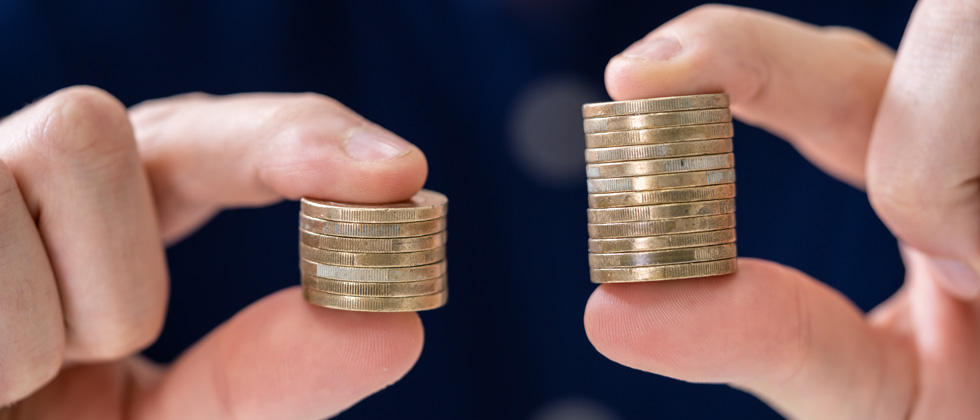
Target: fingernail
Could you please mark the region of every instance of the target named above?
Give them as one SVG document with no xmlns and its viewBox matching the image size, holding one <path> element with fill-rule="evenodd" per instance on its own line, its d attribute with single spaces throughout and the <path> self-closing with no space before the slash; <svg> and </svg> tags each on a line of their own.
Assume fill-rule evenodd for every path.
<svg viewBox="0 0 980 420">
<path fill-rule="evenodd" d="M 411 144 L 404 140 L 394 135 L 378 129 L 363 127 L 355 128 L 345 144 L 345 152 L 352 158 L 359 161 L 379 161 L 394 158 L 405 154 L 409 152 L 411 148 Z"/>
<path fill-rule="evenodd" d="M 622 56 L 655 61 L 666 61 L 671 59 L 677 55 L 681 50 L 681 46 L 678 40 L 671 36 L 660 36 L 649 40 L 645 39 L 638 41 L 623 51 Z"/>
<path fill-rule="evenodd" d="M 970 298 L 976 297 L 980 292 L 980 275 L 963 261 L 946 259 L 932 258 L 931 260 L 932 264 L 937 270 L 942 277 L 942 281 L 952 293 L 961 297 Z"/>
</svg>

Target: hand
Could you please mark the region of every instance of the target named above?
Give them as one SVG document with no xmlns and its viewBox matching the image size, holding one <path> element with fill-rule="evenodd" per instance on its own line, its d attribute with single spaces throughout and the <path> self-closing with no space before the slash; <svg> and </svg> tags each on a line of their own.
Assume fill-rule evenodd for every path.
<svg viewBox="0 0 980 420">
<path fill-rule="evenodd" d="M 716 278 L 655 283 L 602 285 L 595 291 L 586 308 L 585 329 L 596 348 L 611 359 L 631 367 L 689 381 L 728 383 L 758 396 L 787 416 L 802 419 L 962 419 L 980 416 L 980 306 L 978 302 L 980 259 L 980 117 L 980 7 L 975 0 L 923 0 L 916 8 L 897 55 L 867 36 L 851 29 L 819 28 L 758 11 L 720 6 L 702 6 L 664 25 L 611 60 L 606 71 L 606 86 L 616 100 L 723 91 L 730 93 L 735 116 L 784 137 L 815 165 L 854 186 L 867 189 L 873 207 L 901 242 L 907 281 L 898 293 L 866 316 L 841 295 L 800 272 L 769 262 L 742 258 L 738 274 Z"/>
<path fill-rule="evenodd" d="M 0 407 L 1 419 L 317 419 L 337 413 L 404 376 L 418 358 L 424 340 L 418 315 L 357 313 L 317 308 L 305 303 L 297 287 L 282 290 L 251 305 L 191 348 L 170 367 L 158 366 L 134 354 L 155 340 L 163 324 L 168 288 L 163 246 L 194 230 L 223 208 L 268 205 L 284 198 L 311 196 L 354 202 L 388 202 L 408 198 L 420 188 L 426 176 L 426 160 L 417 148 L 372 124 L 332 100 L 318 95 L 257 94 L 217 97 L 195 94 L 148 102 L 128 111 L 110 95 L 95 88 L 76 87 L 59 91 L 0 122 Z"/>
</svg>

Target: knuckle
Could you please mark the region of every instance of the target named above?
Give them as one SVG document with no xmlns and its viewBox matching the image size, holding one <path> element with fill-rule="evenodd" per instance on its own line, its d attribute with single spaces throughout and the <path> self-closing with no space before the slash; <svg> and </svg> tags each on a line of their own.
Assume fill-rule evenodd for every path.
<svg viewBox="0 0 980 420">
<path fill-rule="evenodd" d="M 681 15 L 678 19 L 696 21 L 701 24 L 720 23 L 726 23 L 731 22 L 732 18 L 739 18 L 745 13 L 745 9 L 733 6 L 721 4 L 705 4 L 696 7 Z"/>
<path fill-rule="evenodd" d="M 116 360 L 137 353 L 152 344 L 157 338 L 161 329 L 160 323 L 153 323 L 128 321 L 124 323 L 120 322 L 106 323 L 112 327 L 103 327 L 99 332 L 89 332 L 85 338 L 81 338 L 74 343 L 76 348 L 73 354 L 76 358 L 87 362 Z"/>
<path fill-rule="evenodd" d="M 909 215 L 913 215 L 921 210 L 932 201 L 927 197 L 931 196 L 930 189 L 922 186 L 915 177 L 905 177 L 893 171 L 885 170 L 869 171 L 867 192 L 870 203 L 877 213 L 887 218 L 904 218 Z"/>
<path fill-rule="evenodd" d="M 33 346 L 15 361 L 5 357 L 4 360 L 13 363 L 4 363 L 3 373 L 0 377 L 0 405 L 4 405 L 17 402 L 29 396 L 56 377 L 63 363 L 64 345 L 63 340 L 56 340 L 55 345 L 43 346 Z"/>
<path fill-rule="evenodd" d="M 42 100 L 42 115 L 32 135 L 35 145 L 48 155 L 63 156 L 74 156 L 82 154 L 103 155 L 113 155 L 127 151 L 135 151 L 135 143 L 126 109 L 115 97 L 100 89 L 87 86 L 74 86 L 57 92 Z"/>
<path fill-rule="evenodd" d="M 11 171 L 2 159 L 0 159 L 0 203 L 17 202 L 14 200 L 7 200 L 8 196 L 15 194 L 19 197 L 19 190 L 15 179 Z"/>
<path fill-rule="evenodd" d="M 861 51 L 866 52 L 886 52 L 890 55 L 892 50 L 865 32 L 850 27 L 838 26 L 827 26 L 820 29 L 826 36 L 833 38 L 848 45 L 852 46 Z"/>
<path fill-rule="evenodd" d="M 333 98 L 315 93 L 290 94 L 283 100 L 276 102 L 274 112 L 271 113 L 268 124 L 275 126 L 280 126 L 284 123 L 297 123 L 316 122 L 320 125 L 334 125 L 333 121 L 346 125 L 359 124 L 363 122 L 363 118 Z"/>
</svg>

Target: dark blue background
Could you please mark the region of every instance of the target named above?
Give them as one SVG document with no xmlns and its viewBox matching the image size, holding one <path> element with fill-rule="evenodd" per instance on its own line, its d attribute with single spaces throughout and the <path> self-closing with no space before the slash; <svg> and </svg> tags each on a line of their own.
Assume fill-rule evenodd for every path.
<svg viewBox="0 0 980 420">
<path fill-rule="evenodd" d="M 611 418 L 779 418 L 756 399 L 723 386 L 687 384 L 625 368 L 603 358 L 588 343 L 581 322 L 584 304 L 594 286 L 587 279 L 584 170 L 571 179 L 543 180 L 514 151 L 509 128 L 524 91 L 547 80 L 573 80 L 602 100 L 602 73 L 608 58 L 665 21 L 698 4 L 694 2 L 551 0 L 351 2 L 327 1 L 62 1 L 0 0 L 0 112 L 6 114 L 60 87 L 86 83 L 104 88 L 128 104 L 183 92 L 314 91 L 333 96 L 367 117 L 416 143 L 428 156 L 431 171 L 427 187 L 446 193 L 452 200 L 450 253 L 452 294 L 448 307 L 422 315 L 427 335 L 422 359 L 404 380 L 342 414 L 338 418 L 533 419 L 558 406 L 591 407 Z M 894 240 L 874 215 L 863 194 L 820 173 L 783 142 L 759 130 L 737 125 L 739 249 L 742 256 L 762 257 L 797 267 L 842 291 L 867 310 L 897 289 L 903 273 Z M 147 354 L 166 362 L 236 311 L 269 292 L 298 283 L 295 202 L 263 209 L 228 211 L 168 252 L 174 289 L 166 330 Z M 818 24 L 854 26 L 896 47 L 914 1 L 743 1 L 741 3 Z M 556 107 L 574 124 L 569 149 L 582 156 L 578 102 Z"/>
</svg>

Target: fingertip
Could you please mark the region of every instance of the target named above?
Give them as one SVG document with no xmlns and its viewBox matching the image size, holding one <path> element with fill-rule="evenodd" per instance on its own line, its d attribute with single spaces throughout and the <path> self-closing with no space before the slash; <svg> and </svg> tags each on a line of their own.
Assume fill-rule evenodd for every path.
<svg viewBox="0 0 980 420">
<path fill-rule="evenodd" d="M 258 171 L 263 182 L 278 194 L 294 200 L 304 196 L 335 201 L 357 203 L 390 203 L 408 199 L 420 190 L 426 181 L 428 169 L 425 154 L 415 146 L 407 143 L 406 151 L 393 157 L 373 160 L 358 160 L 345 150 L 346 144 L 326 140 L 321 132 L 289 133 L 287 139 L 277 142 L 282 145 L 279 156 L 273 159 Z M 377 156 L 378 152 L 362 150 L 354 154 Z"/>
<path fill-rule="evenodd" d="M 311 339 L 334 343 L 343 342 L 343 347 L 331 357 L 349 356 L 348 367 L 351 371 L 351 380 L 363 381 L 362 386 L 371 394 L 396 382 L 411 370 L 421 354 L 424 342 L 424 330 L 419 316 L 415 313 L 375 313 L 337 310 L 306 305 L 313 324 L 317 325 L 317 336 Z M 325 378 L 324 388 L 335 382 L 335 378 Z"/>
</svg>

